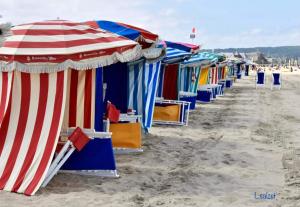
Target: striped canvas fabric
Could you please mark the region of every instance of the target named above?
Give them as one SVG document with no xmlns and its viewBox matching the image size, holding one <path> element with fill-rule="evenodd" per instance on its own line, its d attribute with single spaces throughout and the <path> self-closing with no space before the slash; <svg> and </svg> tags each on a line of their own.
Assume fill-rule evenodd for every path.
<svg viewBox="0 0 300 207">
<path fill-rule="evenodd" d="M 152 126 L 153 114 L 154 110 L 155 98 L 157 91 L 158 83 L 158 79 L 160 72 L 161 62 L 151 63 L 144 63 L 144 61 L 136 61 L 136 62 L 128 64 L 128 103 L 128 107 L 137 111 L 137 114 L 142 115 L 143 125 L 144 129 L 147 130 Z"/>
<path fill-rule="evenodd" d="M 2 86 L 0 92 L 0 127 L 3 120 L 6 110 L 8 106 L 10 94 L 11 94 L 11 90 L 12 82 L 13 72 L 1 72 L 0 75 L 0 85 Z M 0 142 L 4 140 L 0 139 Z"/>
<path fill-rule="evenodd" d="M 185 61 L 182 63 L 183 65 L 192 67 L 195 66 L 200 66 L 209 65 L 218 61 L 218 57 L 215 54 L 207 52 L 203 52 L 194 55 L 189 59 Z"/>
<path fill-rule="evenodd" d="M 178 72 L 178 91 L 190 92 L 195 93 L 197 92 L 198 84 L 200 73 L 200 67 L 183 67 L 181 66 Z"/>
<path fill-rule="evenodd" d="M 96 69 L 91 70 L 85 70 L 81 71 L 73 70 L 68 70 L 68 78 L 66 98 L 66 104 L 63 124 L 63 128 L 75 127 L 90 128 L 94 128 L 95 110 L 95 81 Z"/>
<path fill-rule="evenodd" d="M 3 71 L 10 71 L 17 70 L 23 72 L 45 72 L 45 73 L 61 71 L 69 68 L 82 69 L 91 69 L 112 64 L 116 62 L 128 62 L 141 56 L 141 47 L 137 43 L 122 36 L 105 31 L 106 30 L 92 28 L 85 24 L 59 20 L 55 21 L 50 21 L 38 22 L 16 26 L 12 28 L 12 35 L 7 38 L 0 50 L 0 65 Z"/>
<path fill-rule="evenodd" d="M 137 114 L 142 115 L 143 115 L 143 111 L 145 98 L 144 91 L 145 89 L 143 79 L 144 62 L 145 61 L 142 60 L 134 62 L 128 64 L 128 108 L 136 110 Z"/>
<path fill-rule="evenodd" d="M 185 59 L 189 58 L 192 54 L 189 52 L 188 52 L 181 50 L 173 48 L 167 47 L 166 54 L 166 55 L 163 61 L 165 63 L 171 63 L 183 61 Z"/>
<path fill-rule="evenodd" d="M 199 67 L 194 67 L 193 70 L 193 75 L 192 73 L 193 78 L 192 79 L 190 92 L 195 93 L 197 93 L 199 78 L 200 78 L 200 74 L 201 68 Z"/>
<path fill-rule="evenodd" d="M 216 67 L 212 67 L 210 70 L 210 83 L 213 84 L 217 84 L 218 82 L 218 69 Z"/>
<path fill-rule="evenodd" d="M 36 74 L 24 73 L 15 71 L 13 77 L 11 94 L 6 111 L 5 115 L 0 128 L 0 189 L 21 193 L 28 195 L 33 195 L 38 189 L 46 175 L 47 171 L 52 160 L 53 155 L 58 139 L 60 129 L 62 124 L 64 111 L 67 71 L 45 74 Z M 2 81 L 4 79 L 5 73 L 2 73 Z M 1 100 L 6 94 L 2 93 Z"/>
<path fill-rule="evenodd" d="M 169 47 L 178 49 L 184 51 L 189 52 L 194 54 L 198 52 L 200 50 L 200 46 L 198 45 L 197 45 L 186 43 L 175 42 L 165 41 L 166 45 Z"/>
<path fill-rule="evenodd" d="M 130 25 L 122 23 L 109 21 L 103 20 L 101 20 L 97 21 L 89 21 L 85 23 L 95 28 L 100 28 L 125 37 L 130 39 L 133 40 L 141 42 L 154 43 L 158 41 L 158 35 L 150 32 L 146 30 Z"/>
<path fill-rule="evenodd" d="M 155 102 L 156 92 L 157 94 L 158 81 L 159 73 L 160 75 L 161 61 L 154 63 L 146 63 L 144 72 L 145 78 L 145 88 L 146 96 L 145 113 L 143 119 L 144 125 L 146 129 L 149 129 L 152 125 L 153 117 Z"/>
</svg>

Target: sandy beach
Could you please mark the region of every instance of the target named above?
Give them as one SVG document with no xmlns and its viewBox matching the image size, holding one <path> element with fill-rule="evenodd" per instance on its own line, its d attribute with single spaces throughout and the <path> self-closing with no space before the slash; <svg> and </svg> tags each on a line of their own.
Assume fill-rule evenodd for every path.
<svg viewBox="0 0 300 207">
<path fill-rule="evenodd" d="M 166 206 L 227 207 L 269 207 L 280 206 L 285 207 L 300 206 L 299 186 L 300 176 L 300 155 L 296 152 L 300 152 L 299 129 L 300 119 L 300 72 L 283 73 L 283 89 L 270 91 L 270 75 L 265 89 L 254 90 L 254 75 L 236 81 L 232 89 L 227 90 L 224 97 L 219 97 L 214 103 L 197 105 L 197 109 L 191 112 L 189 127 L 153 127 L 143 141 L 144 154 L 136 155 L 117 155 L 117 162 L 120 178 L 114 179 L 58 174 L 45 189 L 40 189 L 35 196 L 29 197 L 13 193 L 0 191 L 0 207 L 25 206 L 35 207 L 46 206 L 52 207 L 61 206 L 76 206 L 80 207 L 99 206 L 111 206 L 118 207 L 133 206 L 142 207 Z M 258 199 L 257 195 L 268 192 L 276 194 L 275 199 Z"/>
</svg>

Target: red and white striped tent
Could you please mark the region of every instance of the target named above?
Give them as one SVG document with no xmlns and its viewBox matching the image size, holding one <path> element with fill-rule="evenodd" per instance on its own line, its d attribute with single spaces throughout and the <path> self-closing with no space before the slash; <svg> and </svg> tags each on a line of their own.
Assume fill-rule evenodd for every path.
<svg viewBox="0 0 300 207">
<path fill-rule="evenodd" d="M 211 67 L 210 72 L 210 83 L 213 84 L 218 84 L 218 68 L 216 67 Z"/>
<path fill-rule="evenodd" d="M 0 50 L 0 171 L 0 189 L 32 195 L 38 190 L 45 177 L 53 156 L 58 140 L 62 125 L 92 128 L 92 123 L 94 119 L 93 90 L 93 80 L 96 68 L 119 62 L 127 62 L 140 57 L 141 53 L 141 48 L 136 42 L 100 29 L 95 29 L 83 24 L 57 20 L 20 25 L 12 28 L 12 35 L 7 38 Z"/>
</svg>

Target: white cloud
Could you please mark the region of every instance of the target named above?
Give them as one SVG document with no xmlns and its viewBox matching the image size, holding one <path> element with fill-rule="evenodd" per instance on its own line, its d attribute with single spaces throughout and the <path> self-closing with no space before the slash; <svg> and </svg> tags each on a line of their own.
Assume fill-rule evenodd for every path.
<svg viewBox="0 0 300 207">
<path fill-rule="evenodd" d="M 246 47 L 269 46 L 277 46 L 296 45 L 300 45 L 300 29 L 296 30 L 284 30 L 284 29 L 272 32 L 265 32 L 259 29 L 255 29 L 245 32 L 238 33 L 233 35 L 226 35 L 224 36 L 216 34 L 212 34 L 204 33 L 202 36 L 203 43 L 205 48 L 218 48 L 239 47 Z"/>
<path fill-rule="evenodd" d="M 107 1 L 103 0 L 51 0 L 47 1 L 29 0 L 2 0 L 0 3 L 0 15 L 4 15 L 0 22 L 10 21 L 14 24 L 18 24 L 57 18 L 75 21 L 100 20 L 105 19 L 113 21 L 118 21 L 138 26 L 149 30 L 168 40 L 190 42 L 189 35 L 193 26 L 197 27 L 197 37 L 194 43 L 203 44 L 205 48 L 230 47 L 243 47 L 267 45 L 291 45 L 300 44 L 300 31 L 294 27 L 282 29 L 278 24 L 268 32 L 262 25 L 243 31 L 239 31 L 239 28 L 218 31 L 211 29 L 217 27 L 222 21 L 213 15 L 208 17 L 197 11 L 192 12 L 192 10 L 199 2 L 196 0 L 167 0 L 163 1 L 157 0 L 126 0 L 111 0 Z M 221 15 L 228 17 L 231 14 L 222 9 Z M 207 10 L 210 8 L 203 8 Z"/>
</svg>

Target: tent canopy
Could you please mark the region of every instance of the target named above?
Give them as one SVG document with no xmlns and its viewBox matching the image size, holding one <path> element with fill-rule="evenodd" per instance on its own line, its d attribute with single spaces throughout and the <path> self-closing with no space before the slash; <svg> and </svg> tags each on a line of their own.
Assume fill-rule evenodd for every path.
<svg viewBox="0 0 300 207">
<path fill-rule="evenodd" d="M 122 23 L 103 20 L 100 20 L 96 21 L 89 21 L 84 23 L 95 28 L 100 28 L 111 32 L 115 34 L 120 35 L 137 42 L 143 48 L 142 55 L 149 61 L 155 62 L 158 60 L 156 59 L 161 59 L 165 55 L 164 48 L 160 48 L 156 47 L 158 42 L 159 36 L 146 30 L 130 25 Z"/>
<path fill-rule="evenodd" d="M 169 47 L 179 49 L 184 51 L 189 52 L 194 54 L 199 52 L 200 48 L 200 47 L 201 46 L 197 45 L 186 43 L 177 42 L 165 41 L 165 42 L 168 48 Z"/>
<path fill-rule="evenodd" d="M 31 72 L 44 73 L 55 72 L 71 68 L 80 70 L 87 69 L 91 69 L 112 64 L 116 62 L 127 62 L 141 57 L 141 48 L 137 43 L 122 36 L 105 31 L 106 30 L 92 28 L 85 24 L 60 20 L 50 21 L 38 22 L 16 26 L 12 28 L 12 35 L 7 38 L 0 50 L 0 71 L 10 71 L 17 70 L 23 72 Z"/>
<path fill-rule="evenodd" d="M 190 58 L 192 54 L 192 53 L 184 51 L 184 50 L 177 49 L 175 48 L 167 47 L 165 59 L 164 57 L 163 62 L 169 64 L 179 62 L 181 62 L 185 60 Z"/>
<path fill-rule="evenodd" d="M 207 52 L 204 52 L 193 55 L 190 59 L 189 59 L 183 62 L 182 65 L 186 67 L 190 67 L 203 66 L 212 64 L 218 62 L 218 56 L 212 53 Z"/>
<path fill-rule="evenodd" d="M 96 21 L 89 21 L 85 23 L 89 25 L 96 28 L 100 28 L 111 32 L 125 37 L 127 38 L 138 42 L 145 47 L 151 47 L 149 46 L 158 42 L 159 36 L 146 30 L 130 25 L 122 23 L 109 21 L 103 20 L 98 20 Z"/>
</svg>

